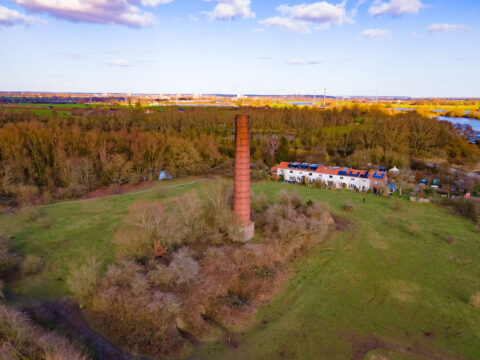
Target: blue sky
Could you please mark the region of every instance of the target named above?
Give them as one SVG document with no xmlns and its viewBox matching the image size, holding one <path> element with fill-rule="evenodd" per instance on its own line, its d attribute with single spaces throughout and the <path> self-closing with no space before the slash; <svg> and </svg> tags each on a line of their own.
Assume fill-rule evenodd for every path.
<svg viewBox="0 0 480 360">
<path fill-rule="evenodd" d="M 0 91 L 55 91 L 158 93 L 307 94 L 322 93 L 325 87 L 330 95 L 382 95 L 480 97 L 480 0 L 351 0 L 347 1 L 263 0 L 0 0 Z"/>
</svg>

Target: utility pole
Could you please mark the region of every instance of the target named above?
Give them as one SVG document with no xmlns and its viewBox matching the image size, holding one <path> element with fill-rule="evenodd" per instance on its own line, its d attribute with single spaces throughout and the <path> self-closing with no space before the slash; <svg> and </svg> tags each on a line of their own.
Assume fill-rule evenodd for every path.
<svg viewBox="0 0 480 360">
<path fill-rule="evenodd" d="M 327 90 L 325 87 L 324 92 L 324 100 L 323 105 L 325 108 L 326 104 L 326 98 Z"/>
</svg>

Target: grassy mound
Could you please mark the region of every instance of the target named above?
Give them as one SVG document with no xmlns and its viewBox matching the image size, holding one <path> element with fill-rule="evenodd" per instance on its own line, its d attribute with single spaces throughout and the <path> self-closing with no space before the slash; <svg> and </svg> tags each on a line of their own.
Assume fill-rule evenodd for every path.
<svg viewBox="0 0 480 360">
<path fill-rule="evenodd" d="M 480 251 L 480 236 L 471 222 L 432 205 L 405 202 L 395 207 L 392 200 L 368 195 L 364 196 L 347 191 L 333 191 L 270 183 L 253 185 L 254 193 L 264 192 L 270 199 L 283 190 L 296 191 L 304 201 L 315 200 L 326 202 L 335 217 L 338 231 L 332 234 L 329 240 L 319 245 L 306 257 L 302 257 L 294 263 L 293 275 L 276 298 L 258 311 L 255 322 L 245 331 L 217 342 L 199 344 L 191 355 L 196 359 L 310 359 L 314 358 L 343 359 L 372 359 L 457 358 L 476 359 L 480 346 L 480 312 L 472 303 L 471 298 L 480 291 L 480 270 L 476 256 Z M 133 202 L 160 198 L 158 188 L 145 192 L 26 210 L 14 215 L 8 214 L 0 215 L 0 228 L 7 236 L 11 245 L 23 256 L 34 255 L 42 259 L 42 266 L 36 271 L 14 281 L 8 290 L 30 297 L 54 299 L 68 294 L 66 280 L 71 269 L 83 265 L 92 254 L 100 259 L 105 268 L 114 261 L 113 238 Z M 180 186 L 179 182 L 159 185 L 163 189 L 162 196 L 176 197 L 198 187 L 197 183 Z M 347 211 L 344 206 L 347 201 L 354 205 Z"/>
<path fill-rule="evenodd" d="M 238 334 L 234 348 L 227 343 L 207 344 L 197 350 L 193 358 L 208 359 L 416 359 L 477 358 L 480 347 L 480 311 L 469 303 L 472 295 L 480 290 L 480 269 L 475 259 L 480 249 L 480 235 L 473 224 L 434 206 L 404 202 L 400 208 L 392 206 L 392 200 L 373 196 L 364 196 L 350 192 L 339 192 L 268 183 L 254 185 L 254 189 L 272 196 L 283 189 L 296 189 L 302 198 L 327 202 L 343 230 L 332 234 L 331 239 L 321 245 L 312 253 L 295 264 L 295 274 L 283 289 L 282 293 L 258 313 L 256 322 L 245 333 Z M 346 201 L 352 201 L 355 210 L 345 211 L 344 205 Z M 446 240 L 453 236 L 457 241 L 450 245 Z"/>
</svg>

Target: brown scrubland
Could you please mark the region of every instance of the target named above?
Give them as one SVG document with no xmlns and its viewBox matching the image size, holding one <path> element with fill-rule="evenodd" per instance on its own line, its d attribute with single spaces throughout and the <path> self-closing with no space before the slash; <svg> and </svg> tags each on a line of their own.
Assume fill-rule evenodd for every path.
<svg viewBox="0 0 480 360">
<path fill-rule="evenodd" d="M 118 230 L 114 241 L 117 260 L 101 276 L 99 264 L 92 260 L 72 273 L 71 290 L 76 300 L 83 305 L 100 330 L 116 343 L 135 354 L 156 357 L 168 354 L 179 354 L 185 348 L 186 338 L 201 341 L 211 338 L 219 328 L 242 329 L 254 318 L 258 306 L 271 298 L 288 276 L 288 262 L 325 238 L 329 229 L 334 223 L 326 205 L 314 201 L 306 204 L 297 196 L 282 192 L 272 203 L 262 194 L 254 195 L 252 201 L 253 215 L 258 231 L 257 238 L 247 245 L 239 242 L 239 231 L 231 209 L 231 189 L 226 181 L 216 180 L 203 187 L 200 195 L 193 191 L 166 203 L 143 201 L 132 204 L 122 227 Z M 158 252 L 159 244 L 163 251 Z"/>
</svg>

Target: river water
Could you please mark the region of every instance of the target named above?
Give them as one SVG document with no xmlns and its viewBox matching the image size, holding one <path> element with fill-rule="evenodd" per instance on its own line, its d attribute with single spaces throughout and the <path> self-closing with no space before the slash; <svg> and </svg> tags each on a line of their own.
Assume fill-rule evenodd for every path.
<svg viewBox="0 0 480 360">
<path fill-rule="evenodd" d="M 436 118 L 440 121 L 447 121 L 453 123 L 453 124 L 470 125 L 474 131 L 479 131 L 480 133 L 480 120 L 465 118 L 448 117 L 444 116 L 439 116 Z"/>
</svg>

